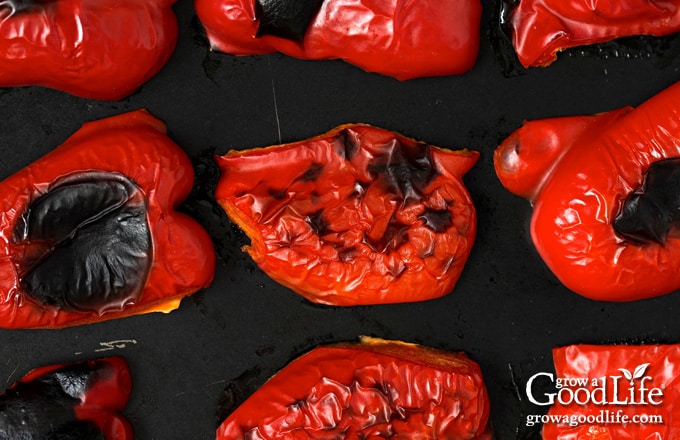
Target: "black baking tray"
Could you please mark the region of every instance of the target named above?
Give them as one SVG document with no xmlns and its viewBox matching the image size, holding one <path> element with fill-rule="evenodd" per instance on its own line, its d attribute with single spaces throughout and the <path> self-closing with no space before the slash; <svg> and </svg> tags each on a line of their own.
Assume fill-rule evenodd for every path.
<svg viewBox="0 0 680 440">
<path fill-rule="evenodd" d="M 680 79 L 676 41 L 668 40 L 660 50 L 576 50 L 565 53 L 549 69 L 509 69 L 498 55 L 494 3 L 485 0 L 479 59 L 472 71 L 458 76 L 401 81 L 363 71 L 341 61 L 303 61 L 277 54 L 241 58 L 210 53 L 190 0 L 179 0 L 175 6 L 180 32 L 178 46 L 168 65 L 133 96 L 116 102 L 86 100 L 38 87 L 0 89 L 0 177 L 4 178 L 54 149 L 84 122 L 144 107 L 168 124 L 169 135 L 196 161 L 197 188 L 182 209 L 200 220 L 215 240 L 219 260 L 213 285 L 184 300 L 180 308 L 170 314 L 152 314 L 61 330 L 0 330 L 0 380 L 6 387 L 35 366 L 120 354 L 129 360 L 134 380 L 133 396 L 126 411 L 139 439 L 212 439 L 224 404 L 237 402 L 296 356 L 320 344 L 354 340 L 361 334 L 402 340 L 466 353 L 481 365 L 490 394 L 494 430 L 498 439 L 537 438 L 539 430 L 525 427 L 525 415 L 546 411 L 527 402 L 523 389 L 530 375 L 552 369 L 552 347 L 576 343 L 607 343 L 680 342 L 680 294 L 623 304 L 586 300 L 563 287 L 539 258 L 528 237 L 529 203 L 505 191 L 494 174 L 492 158 L 494 148 L 526 119 L 600 112 L 628 105 L 637 105 Z M 308 138 L 348 122 L 365 122 L 450 149 L 469 148 L 482 152 L 479 162 L 465 178 L 478 213 L 478 237 L 459 283 L 449 296 L 421 303 L 341 308 L 315 306 L 266 277 L 240 248 L 248 239 L 215 208 L 210 191 L 216 177 L 210 155 Z"/>
</svg>

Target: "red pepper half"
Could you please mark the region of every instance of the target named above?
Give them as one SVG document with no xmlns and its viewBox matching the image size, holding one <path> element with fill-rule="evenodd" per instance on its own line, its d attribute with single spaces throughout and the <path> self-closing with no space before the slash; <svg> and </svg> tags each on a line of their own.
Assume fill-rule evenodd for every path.
<svg viewBox="0 0 680 440">
<path fill-rule="evenodd" d="M 555 349 L 553 355 L 556 372 L 553 383 L 559 379 L 566 380 L 559 397 L 555 396 L 555 403 L 548 412 L 548 423 L 543 424 L 543 440 L 601 440 L 674 439 L 680 435 L 677 419 L 680 371 L 680 345 L 616 346 L 574 345 Z M 560 387 L 552 392 L 559 393 Z"/>
<path fill-rule="evenodd" d="M 35 369 L 0 395 L 0 437 L 10 439 L 56 439 L 67 440 L 85 439 L 126 440 L 134 438 L 131 424 L 119 413 L 126 408 L 132 386 L 132 381 L 126 360 L 120 357 L 111 357 L 70 364 L 53 365 Z"/>
<path fill-rule="evenodd" d="M 209 285 L 213 276 L 216 256 L 210 238 L 197 222 L 173 210 L 189 193 L 193 184 L 193 167 L 186 154 L 166 136 L 164 124 L 145 111 L 139 110 L 86 124 L 58 148 L 0 183 L 0 211 L 3 220 L 0 226 L 0 326 L 8 328 L 53 327 L 80 324 L 154 311 L 169 311 L 178 307 L 181 298 Z"/>
<path fill-rule="evenodd" d="M 442 439 L 490 439 L 489 418 L 489 401 L 479 366 L 462 353 L 453 353 L 407 343 L 369 338 L 364 338 L 360 344 L 340 344 L 316 348 L 295 360 L 268 381 L 230 415 L 217 429 L 217 440 L 255 439 L 268 440 L 282 439 L 375 438 Z"/>
<path fill-rule="evenodd" d="M 170 58 L 177 41 L 177 21 L 172 8 L 176 0 L 3 0 L 0 4 L 0 87 L 36 85 L 57 89 L 82 97 L 106 100 L 118 100 L 130 95 L 160 70 Z"/>
<path fill-rule="evenodd" d="M 641 35 L 664 36 L 680 31 L 680 6 L 675 2 L 661 2 L 652 0 L 602 1 L 580 0 L 520 0 L 506 1 L 506 25 L 510 31 L 512 43 L 517 53 L 519 60 L 524 67 L 547 66 L 556 60 L 558 52 L 568 48 L 605 42 L 623 37 Z"/>
<path fill-rule="evenodd" d="M 504 186 L 514 194 L 528 198 L 533 204 L 531 236 L 539 253 L 556 276 L 571 290 L 594 299 L 610 301 L 628 301 L 662 295 L 680 288 L 680 239 L 677 235 L 678 163 L 675 159 L 680 158 L 680 126 L 677 122 L 680 117 L 680 83 L 671 87 L 634 109 L 630 107 L 591 116 L 576 116 L 530 121 L 507 138 L 496 150 L 494 158 L 497 175 Z"/>
<path fill-rule="evenodd" d="M 290 144 L 230 153 L 216 159 L 222 172 L 215 197 L 227 213 L 250 237 L 252 245 L 245 248 L 259 266 L 275 280 L 317 303 L 344 306 L 419 301 L 440 297 L 450 292 L 461 274 L 475 238 L 476 216 L 472 201 L 461 178 L 476 163 L 479 153 L 470 150 L 452 151 L 431 146 L 382 129 L 366 125 L 344 125 L 318 137 Z"/>
<path fill-rule="evenodd" d="M 410 0 L 387 2 L 380 0 L 321 0 L 301 2 L 297 0 L 195 0 L 195 8 L 213 48 L 222 52 L 235 55 L 263 54 L 277 51 L 300 59 L 342 59 L 365 70 L 395 77 L 404 80 L 418 77 L 458 74 L 471 70 L 477 58 L 480 36 L 481 3 L 477 0 L 442 0 L 432 1 Z"/>
</svg>

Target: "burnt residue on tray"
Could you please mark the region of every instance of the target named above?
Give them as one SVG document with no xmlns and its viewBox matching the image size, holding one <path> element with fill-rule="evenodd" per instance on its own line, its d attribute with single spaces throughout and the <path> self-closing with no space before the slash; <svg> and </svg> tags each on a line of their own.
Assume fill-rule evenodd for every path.
<svg viewBox="0 0 680 440">
<path fill-rule="evenodd" d="M 667 68 L 680 54 L 680 37 L 678 33 L 665 36 L 640 35 L 618 38 L 610 41 L 565 49 L 561 53 L 561 57 L 592 57 L 602 60 L 615 58 L 636 59 L 654 59 L 657 68 Z M 512 13 L 515 7 L 519 4 L 521 0 L 496 0 L 492 13 L 487 33 L 491 43 L 501 73 L 506 77 L 521 75 L 527 71 L 520 63 L 512 43 L 512 29 L 510 23 Z"/>
<path fill-rule="evenodd" d="M 511 77 L 519 75 L 526 71 L 519 61 L 512 44 L 511 30 L 509 26 L 510 15 L 514 7 L 518 4 L 519 0 L 498 0 L 492 11 L 487 33 L 492 45 L 496 59 L 502 73 L 506 77 Z"/>
<path fill-rule="evenodd" d="M 306 353 L 312 349 L 321 345 L 339 342 L 330 333 L 319 337 L 310 338 L 294 347 L 289 354 L 287 362 L 277 367 L 272 365 L 262 366 L 256 366 L 243 372 L 235 378 L 229 380 L 220 397 L 216 413 L 216 428 L 234 411 L 269 379 L 288 364 Z M 264 352 L 269 355 L 276 351 L 277 347 L 269 345 L 256 350 L 256 354 L 261 357 Z"/>
<path fill-rule="evenodd" d="M 208 80 L 216 85 L 215 76 L 220 69 L 222 64 L 222 57 L 214 51 L 212 49 L 204 28 L 198 16 L 194 14 L 191 19 L 191 26 L 194 45 L 199 49 L 205 53 L 201 64 L 202 66 L 203 72 Z"/>
<path fill-rule="evenodd" d="M 216 412 L 215 429 L 217 429 L 222 422 L 262 384 L 262 371 L 259 367 L 255 367 L 243 372 L 237 377 L 230 380 L 219 398 L 218 408 Z"/>
<path fill-rule="evenodd" d="M 200 223 L 208 232 L 212 239 L 219 257 L 226 262 L 230 260 L 237 249 L 241 255 L 240 248 L 248 243 L 247 238 L 243 232 L 230 221 L 225 212 L 216 201 L 214 196 L 216 186 L 220 176 L 220 170 L 214 159 L 215 153 L 215 148 L 207 148 L 191 158 L 194 168 L 195 176 L 194 185 L 190 194 L 178 210 L 190 216 Z"/>
</svg>

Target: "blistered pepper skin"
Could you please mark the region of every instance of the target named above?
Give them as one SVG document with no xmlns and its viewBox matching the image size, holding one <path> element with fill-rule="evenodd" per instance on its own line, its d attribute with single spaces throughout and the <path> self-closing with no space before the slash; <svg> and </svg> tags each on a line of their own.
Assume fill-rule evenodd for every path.
<svg viewBox="0 0 680 440">
<path fill-rule="evenodd" d="M 325 0 L 309 25 L 302 41 L 269 34 L 258 36 L 259 20 L 255 0 L 195 0 L 195 7 L 213 49 L 233 55 L 244 55 L 280 52 L 301 59 L 342 59 L 369 72 L 375 72 L 405 80 L 418 77 L 460 74 L 470 70 L 476 61 L 480 42 L 481 3 L 477 0 L 439 0 L 435 1 L 405 0 L 386 2 L 379 0 Z"/>
<path fill-rule="evenodd" d="M 425 438 L 434 440 L 455 439 L 492 439 L 488 425 L 489 413 L 489 401 L 479 366 L 462 353 L 453 353 L 401 342 L 367 338 L 360 343 L 319 347 L 296 359 L 267 382 L 222 422 L 217 431 L 217 440 L 233 440 L 251 438 L 266 440 L 348 438 Z"/>
<path fill-rule="evenodd" d="M 127 405 L 132 387 L 132 379 L 126 360 L 121 357 L 110 357 L 69 364 L 50 365 L 32 370 L 0 395 L 0 438 L 40 439 L 44 438 L 70 440 L 84 439 L 127 440 L 133 439 L 133 429 L 129 422 L 121 413 Z"/>
<path fill-rule="evenodd" d="M 131 94 L 152 77 L 165 65 L 175 48 L 178 32 L 177 20 L 172 9 L 175 0 L 28 0 L 7 0 L 0 3 L 0 87 L 7 87 L 36 85 L 60 90 L 80 97 L 104 100 L 119 100 Z"/>
<path fill-rule="evenodd" d="M 592 116 L 579 116 L 530 121 L 507 138 L 497 149 L 494 156 L 496 172 L 502 184 L 514 194 L 528 198 L 532 203 L 531 236 L 538 252 L 555 275 L 570 289 L 589 298 L 607 301 L 627 301 L 648 298 L 672 292 L 680 287 L 680 240 L 671 232 L 663 243 L 653 241 L 642 244 L 626 239 L 615 232 L 614 223 L 629 195 L 643 187 L 645 176 L 652 164 L 667 159 L 680 157 L 680 105 L 680 84 L 675 84 L 636 108 L 628 107 Z"/>
<path fill-rule="evenodd" d="M 193 169 L 189 157 L 167 136 L 164 124 L 143 109 L 87 123 L 60 146 L 29 166 L 0 182 L 2 223 L 0 229 L 0 328 L 53 328 L 94 322 L 154 311 L 168 311 L 177 308 L 181 299 L 209 285 L 214 274 L 216 256 L 209 236 L 196 221 L 174 210 L 189 193 L 193 184 Z M 133 278 L 139 285 L 126 285 Z"/>
<path fill-rule="evenodd" d="M 640 35 L 662 36 L 672 34 L 680 30 L 680 5 L 674 2 L 650 0 L 630 0 L 623 2 L 615 0 L 598 1 L 582 0 L 519 0 L 506 2 L 507 12 L 506 25 L 520 62 L 525 67 L 546 67 L 556 60 L 559 51 L 570 48 L 604 42 L 624 37 Z"/>
<path fill-rule="evenodd" d="M 262 270 L 275 280 L 316 303 L 343 306 L 422 301 L 443 296 L 451 292 L 462 271 L 475 239 L 476 213 L 470 196 L 462 182 L 462 177 L 477 161 L 479 153 L 469 150 L 451 151 L 431 146 L 379 128 L 366 125 L 345 125 L 312 139 L 289 144 L 229 153 L 216 159 L 222 173 L 215 196 L 232 220 L 240 226 L 251 239 L 251 245 L 245 248 Z"/>
<path fill-rule="evenodd" d="M 680 345 L 573 345 L 554 349 L 553 354 L 556 378 L 588 378 L 588 383 L 584 387 L 592 392 L 594 380 L 600 385 L 604 377 L 607 381 L 606 392 L 596 392 L 594 400 L 602 401 L 605 397 L 608 402 L 628 400 L 628 404 L 562 404 L 558 401 L 549 408 L 548 417 L 566 417 L 600 419 L 599 423 L 577 423 L 573 426 L 563 423 L 547 423 L 542 426 L 542 438 L 546 440 L 591 440 L 608 439 L 625 440 L 648 439 L 674 439 L 680 434 L 680 429 L 674 421 L 677 413 L 677 385 L 680 374 Z M 647 417 L 647 423 L 632 423 L 639 416 Z M 660 395 L 654 390 L 651 404 L 649 400 L 649 391 L 656 388 L 662 391 Z M 627 417 L 627 423 L 619 422 L 623 417 Z M 632 398 L 629 388 L 636 390 Z M 603 412 L 609 416 L 604 420 Z M 580 396 L 586 395 L 582 390 Z"/>
</svg>

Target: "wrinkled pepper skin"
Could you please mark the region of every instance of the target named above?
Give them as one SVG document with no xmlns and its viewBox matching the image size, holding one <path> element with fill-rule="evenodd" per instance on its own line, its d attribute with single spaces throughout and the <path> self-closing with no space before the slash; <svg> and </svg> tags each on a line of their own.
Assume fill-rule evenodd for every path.
<svg viewBox="0 0 680 440">
<path fill-rule="evenodd" d="M 87 123 L 55 150 L 0 183 L 0 214 L 0 328 L 51 328 L 82 324 L 155 311 L 168 312 L 178 307 L 181 298 L 211 284 L 216 258 L 210 237 L 197 222 L 173 209 L 190 193 L 194 176 L 191 162 L 184 152 L 166 136 L 164 124 L 143 109 Z"/>
<path fill-rule="evenodd" d="M 7 87 L 36 85 L 60 90 L 80 97 L 104 100 L 119 100 L 131 94 L 152 77 L 165 65 L 175 48 L 178 32 L 177 20 L 172 9 L 175 0 L 3 0 L 0 4 L 0 87 Z"/>
<path fill-rule="evenodd" d="M 364 338 L 361 343 L 332 345 L 316 348 L 295 360 L 274 376 L 223 421 L 217 431 L 217 440 L 257 439 L 268 440 L 296 439 L 361 438 L 426 439 L 490 439 L 489 418 L 489 402 L 480 367 L 464 354 L 448 352 L 403 342 Z"/>
<path fill-rule="evenodd" d="M 670 87 L 636 108 L 629 107 L 591 116 L 578 116 L 529 121 L 507 138 L 495 151 L 494 159 L 496 172 L 502 184 L 512 193 L 529 199 L 533 205 L 530 232 L 536 249 L 548 266 L 566 287 L 589 298 L 606 301 L 630 301 L 662 295 L 680 288 L 680 241 L 672 229 L 657 241 L 638 242 L 616 232 L 615 226 L 630 196 L 640 193 L 649 183 L 645 176 L 654 166 L 680 156 L 680 104 L 680 83 Z M 650 215 L 653 221 L 670 217 L 677 208 Z M 677 195 L 676 184 L 661 189 L 671 198 Z"/>
<path fill-rule="evenodd" d="M 559 51 L 569 48 L 605 42 L 619 38 L 640 35 L 664 36 L 680 31 L 680 5 L 676 2 L 649 0 L 608 0 L 602 1 L 580 0 L 513 0 L 505 2 L 505 23 L 519 60 L 524 67 L 546 67 L 556 60 Z"/>
<path fill-rule="evenodd" d="M 67 440 L 90 439 L 113 440 L 133 440 L 133 429 L 125 417 L 120 414 L 125 408 L 128 402 L 132 386 L 132 380 L 127 363 L 123 357 L 110 357 L 69 364 L 51 365 L 33 370 L 0 395 L 0 438 L 13 439 L 54 439 Z"/>
<path fill-rule="evenodd" d="M 542 426 L 543 440 L 596 440 L 607 439 L 626 440 L 649 439 L 674 439 L 680 435 L 680 428 L 677 424 L 678 382 L 680 375 L 680 346 L 676 345 L 573 345 L 554 349 L 553 356 L 557 378 L 589 378 L 587 389 L 593 391 L 592 380 L 602 383 L 602 378 L 607 377 L 606 393 L 596 392 L 596 400 L 601 400 L 605 395 L 608 402 L 628 400 L 628 404 L 618 404 L 598 405 L 594 404 L 580 405 L 575 403 L 563 404 L 558 401 L 549 408 L 548 416 L 572 417 L 576 420 L 582 416 L 602 417 L 601 410 L 609 413 L 609 423 L 584 423 L 573 426 L 563 423 L 547 423 Z M 635 423 L 635 416 L 661 417 L 663 422 Z M 616 417 L 628 417 L 629 423 L 618 423 Z M 649 394 L 653 388 L 661 389 L 661 394 L 653 390 L 651 397 L 655 404 L 650 403 Z M 632 386 L 634 393 L 632 398 L 629 390 Z"/>
<path fill-rule="evenodd" d="M 474 205 L 461 178 L 477 161 L 479 153 L 469 150 L 451 151 L 421 143 L 386 130 L 366 125 L 344 125 L 318 137 L 294 143 L 242 151 L 233 151 L 216 159 L 222 173 L 216 189 L 216 199 L 233 221 L 241 227 L 252 241 L 245 249 L 264 272 L 277 281 L 316 303 L 343 306 L 422 301 L 443 296 L 452 290 L 462 271 L 475 239 L 476 217 Z"/>
<path fill-rule="evenodd" d="M 460 74 L 470 70 L 476 61 L 480 42 L 480 24 L 482 7 L 479 0 L 439 0 L 435 1 L 405 0 L 386 2 L 379 0 L 324 0 L 299 39 L 289 37 L 287 32 L 262 33 L 260 4 L 282 3 L 281 8 L 293 0 L 195 0 L 195 7 L 213 49 L 227 54 L 246 55 L 279 52 L 301 59 L 342 59 L 367 71 L 374 72 L 404 80 L 421 77 Z"/>
</svg>

